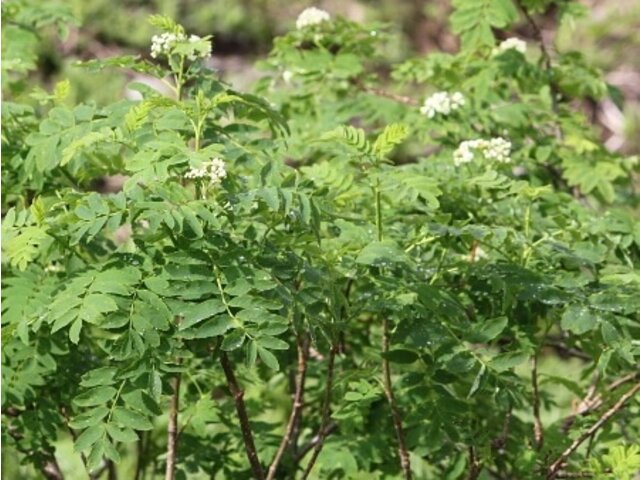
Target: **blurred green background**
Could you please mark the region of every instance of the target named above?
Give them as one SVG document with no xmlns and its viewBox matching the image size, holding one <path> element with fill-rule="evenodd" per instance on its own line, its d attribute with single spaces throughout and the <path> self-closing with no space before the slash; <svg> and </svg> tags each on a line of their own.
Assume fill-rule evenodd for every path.
<svg viewBox="0 0 640 480">
<path fill-rule="evenodd" d="M 226 80 L 237 88 L 248 89 L 261 74 L 253 66 L 254 62 L 270 50 L 273 37 L 295 27 L 295 19 L 304 8 L 313 5 L 355 21 L 381 21 L 386 23 L 393 39 L 386 51 L 389 64 L 434 51 L 456 51 L 457 39 L 449 32 L 448 19 L 451 9 L 450 0 L 331 0 L 315 2 L 296 0 L 63 0 L 21 0 L 30 3 L 40 3 L 50 10 L 64 4 L 78 21 L 78 26 L 71 25 L 66 39 L 60 40 L 52 26 L 39 41 L 37 75 L 30 75 L 30 81 L 50 90 L 57 81 L 68 77 L 72 85 L 72 101 L 92 99 L 100 103 L 122 97 L 127 82 L 133 80 L 116 71 L 91 74 L 72 65 L 75 61 L 107 57 L 119 54 L 138 54 L 147 56 L 151 36 L 156 33 L 147 21 L 149 14 L 160 13 L 172 16 L 191 33 L 214 36 L 214 53 L 212 64 Z M 553 8 L 546 13 L 540 22 L 544 39 L 562 51 L 579 50 L 586 54 L 590 63 L 603 71 L 607 80 L 616 90 L 610 99 L 581 105 L 587 115 L 601 128 L 603 138 L 610 150 L 626 154 L 640 153 L 640 2 L 636 0 L 582 0 L 589 11 L 587 18 L 556 28 Z M 534 41 L 534 33 L 523 21 L 518 29 L 504 34 Z M 11 37 L 3 31 L 3 59 L 11 52 Z"/>
</svg>

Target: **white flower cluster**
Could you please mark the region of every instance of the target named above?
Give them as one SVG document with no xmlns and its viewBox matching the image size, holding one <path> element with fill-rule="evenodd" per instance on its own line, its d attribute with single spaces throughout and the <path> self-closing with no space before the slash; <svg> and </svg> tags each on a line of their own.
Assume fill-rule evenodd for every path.
<svg viewBox="0 0 640 480">
<path fill-rule="evenodd" d="M 162 55 L 167 56 L 171 55 L 173 48 L 179 43 L 183 42 L 196 43 L 203 39 L 197 35 L 191 35 L 187 38 L 183 33 L 170 33 L 166 32 L 159 35 L 152 36 L 151 55 L 152 58 L 157 58 Z M 211 56 L 211 47 L 210 43 L 206 49 L 197 49 L 192 53 L 186 56 L 189 60 L 194 61 L 199 57 L 204 58 Z"/>
<path fill-rule="evenodd" d="M 162 55 L 169 55 L 176 44 L 185 40 L 186 38 L 184 34 L 170 33 L 166 32 L 159 35 L 152 36 L 151 53 L 151 58 L 156 58 Z"/>
<path fill-rule="evenodd" d="M 518 38 L 512 37 L 501 42 L 498 47 L 498 53 L 511 49 L 518 51 L 524 55 L 526 52 L 527 46 L 526 42 Z"/>
<path fill-rule="evenodd" d="M 219 184 L 227 174 L 224 161 L 219 158 L 214 158 L 209 161 L 202 164 L 201 168 L 192 168 L 185 174 L 185 178 L 190 179 L 198 179 L 209 178 L 211 185 Z"/>
<path fill-rule="evenodd" d="M 315 7 L 311 7 L 304 10 L 298 17 L 296 22 L 296 26 L 299 30 L 309 26 L 318 24 L 330 20 L 330 16 L 328 12 L 324 11 Z"/>
<path fill-rule="evenodd" d="M 494 160 L 501 163 L 510 163 L 511 142 L 508 141 L 501 137 L 497 137 L 490 140 L 479 139 L 463 141 L 454 152 L 453 159 L 456 166 L 471 162 L 474 158 L 474 151 L 480 151 L 486 160 Z"/>
<path fill-rule="evenodd" d="M 430 118 L 432 118 L 438 114 L 447 115 L 453 111 L 457 110 L 465 104 L 465 98 L 459 91 L 452 94 L 445 92 L 436 92 L 425 100 L 424 105 L 420 108 L 420 112 Z"/>
</svg>

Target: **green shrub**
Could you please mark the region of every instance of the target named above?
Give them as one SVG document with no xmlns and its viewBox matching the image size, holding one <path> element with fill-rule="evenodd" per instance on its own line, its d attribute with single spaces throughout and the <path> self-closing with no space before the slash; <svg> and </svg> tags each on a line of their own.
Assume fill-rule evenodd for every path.
<svg viewBox="0 0 640 480">
<path fill-rule="evenodd" d="M 51 95 L 39 92 L 37 109 L 19 101 L 17 82 L 34 65 L 16 68 L 5 88 L 15 96 L 3 104 L 3 441 L 47 478 L 61 478 L 55 455 L 56 441 L 68 431 L 89 472 L 102 472 L 134 456 L 137 472 L 121 470 L 126 479 L 164 475 L 168 478 L 550 478 L 574 473 L 606 478 L 632 475 L 637 466 L 638 431 L 639 286 L 640 234 L 631 179 L 638 160 L 609 154 L 572 101 L 607 96 L 608 86 L 577 52 L 550 53 L 549 46 L 493 38 L 523 18 L 537 28 L 533 14 L 556 3 L 560 17 L 577 11 L 571 1 L 455 0 L 451 26 L 461 39 L 461 52 L 414 59 L 393 67 L 390 86 L 383 88 L 380 53 L 388 36 L 383 25 L 364 26 L 313 9 L 300 15 L 299 28 L 277 39 L 269 56 L 259 64 L 266 73 L 254 93 L 236 91 L 207 68 L 212 39 L 191 36 L 166 16 L 151 17 L 157 31 L 149 59 L 129 56 L 85 62 L 89 70 L 120 67 L 164 82 L 168 95 L 139 82 L 128 86 L 143 98 L 104 105 L 65 103 L 71 84 L 61 82 Z M 584 400 L 573 411 L 548 419 L 561 388 Z M 95 179 L 118 174 L 126 175 L 122 189 L 114 193 L 95 192 Z M 543 371 L 539 363 L 558 357 L 577 357 L 573 376 L 560 361 Z"/>
</svg>

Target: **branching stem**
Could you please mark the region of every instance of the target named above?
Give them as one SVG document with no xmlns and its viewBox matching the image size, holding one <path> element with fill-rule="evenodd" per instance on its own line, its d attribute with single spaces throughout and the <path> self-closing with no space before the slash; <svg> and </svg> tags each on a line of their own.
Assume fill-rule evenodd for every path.
<svg viewBox="0 0 640 480">
<path fill-rule="evenodd" d="M 625 405 L 640 389 L 640 381 L 630 389 L 586 431 L 577 438 L 574 441 L 551 465 L 548 469 L 547 478 L 549 480 L 556 478 L 558 473 L 568 458 L 582 443 L 593 435 L 614 415 L 625 406 Z"/>
<path fill-rule="evenodd" d="M 249 461 L 253 475 L 258 480 L 262 480 L 265 478 L 262 466 L 259 459 L 253 438 L 252 432 L 243 398 L 244 392 L 239 386 L 237 381 L 231 363 L 225 351 L 220 351 L 220 360 L 227 382 L 230 391 L 234 399 L 235 404 L 244 444 L 247 457 Z"/>
<path fill-rule="evenodd" d="M 268 471 L 266 480 L 274 480 L 281 459 L 286 449 L 291 446 L 292 436 L 299 419 L 301 415 L 304 404 L 304 391 L 307 366 L 307 362 L 309 351 L 309 342 L 308 338 L 301 339 L 298 336 L 298 363 L 295 384 L 295 389 L 292 408 L 288 423 L 285 430 L 285 433 Z"/>
</svg>

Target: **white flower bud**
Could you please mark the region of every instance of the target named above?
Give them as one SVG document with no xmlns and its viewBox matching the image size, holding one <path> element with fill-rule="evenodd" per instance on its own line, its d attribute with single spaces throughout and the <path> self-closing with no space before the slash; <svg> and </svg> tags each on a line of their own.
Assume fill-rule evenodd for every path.
<svg viewBox="0 0 640 480">
<path fill-rule="evenodd" d="M 436 92 L 425 100 L 424 105 L 420 108 L 420 112 L 429 118 L 433 118 L 437 115 L 441 115 L 445 116 L 462 107 L 465 103 L 465 97 L 459 92 L 455 92 L 451 95 L 446 92 Z"/>
<path fill-rule="evenodd" d="M 296 22 L 296 26 L 299 30 L 309 26 L 318 24 L 330 20 L 330 16 L 328 12 L 324 11 L 315 7 L 311 7 L 304 10 L 298 17 Z"/>
</svg>

